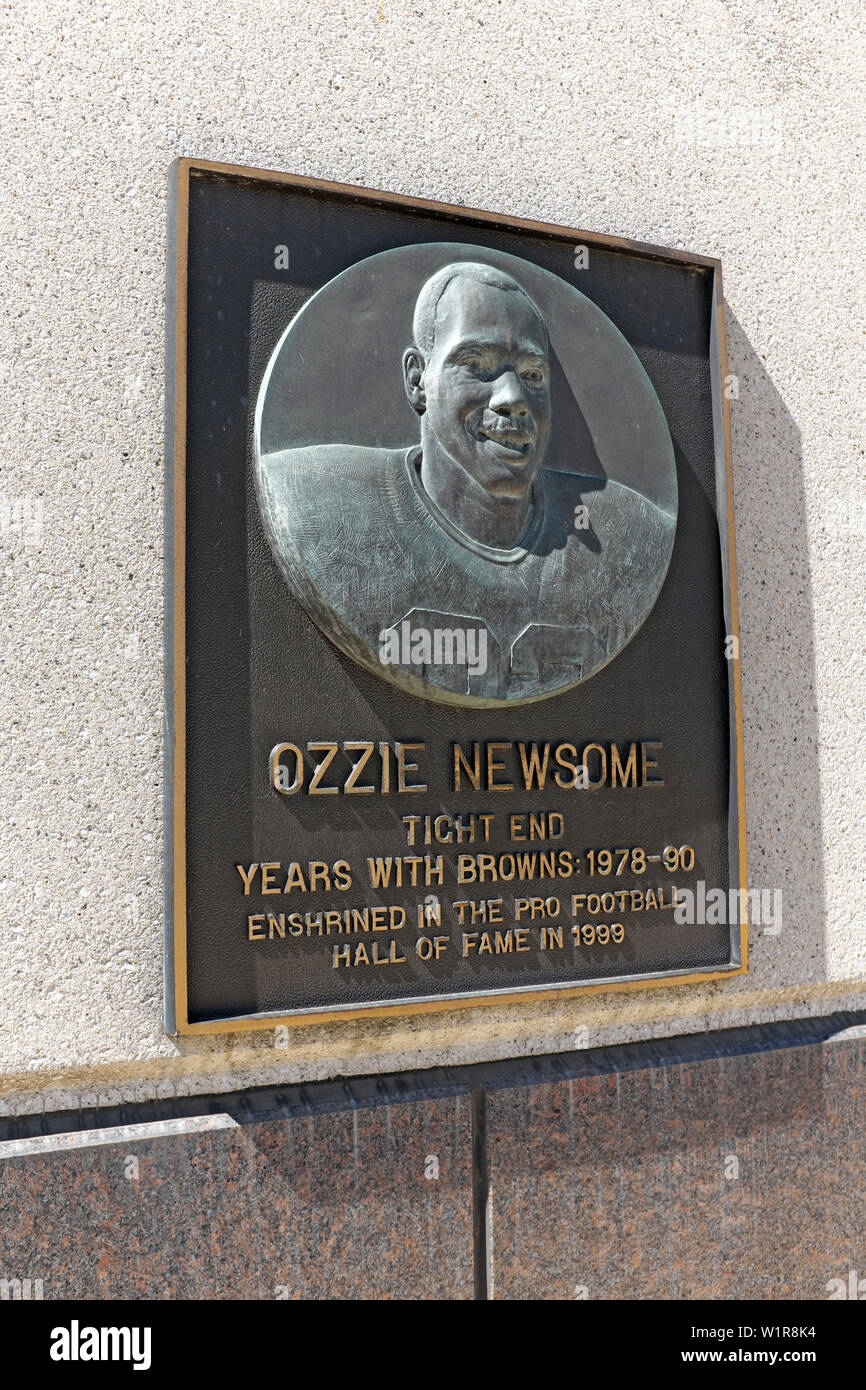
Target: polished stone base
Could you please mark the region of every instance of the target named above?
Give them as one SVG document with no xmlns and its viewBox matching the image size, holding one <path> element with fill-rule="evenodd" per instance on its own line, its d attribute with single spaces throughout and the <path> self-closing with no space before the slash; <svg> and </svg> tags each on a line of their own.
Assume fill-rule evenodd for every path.
<svg viewBox="0 0 866 1390">
<path fill-rule="evenodd" d="M 204 1098 L 193 1097 L 108 1112 L 21 1117 L 0 1127 L 0 1282 L 0 1297 L 147 1299 L 689 1299 L 822 1300 L 866 1290 L 863 1121 L 866 1092 L 866 1018 L 839 1016 L 525 1061 Z"/>
<path fill-rule="evenodd" d="M 92 1132 L 78 1135 L 79 1147 L 0 1159 L 0 1277 L 43 1279 L 43 1298 L 182 1299 L 463 1299 L 473 1296 L 469 1110 L 466 1096 L 437 1100 L 247 1120 L 234 1096 L 225 1098 L 234 1111 L 227 1127 L 150 1134 L 159 1124 L 130 1128 L 115 1142 L 92 1142 Z"/>
</svg>

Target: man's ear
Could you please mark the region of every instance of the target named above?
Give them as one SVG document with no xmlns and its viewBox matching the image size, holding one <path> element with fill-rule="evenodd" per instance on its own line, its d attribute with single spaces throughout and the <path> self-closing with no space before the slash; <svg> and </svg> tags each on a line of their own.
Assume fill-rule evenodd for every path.
<svg viewBox="0 0 866 1390">
<path fill-rule="evenodd" d="M 425 363 L 423 355 L 415 346 L 406 349 L 403 356 L 403 369 L 404 385 L 407 397 L 412 408 L 421 416 L 426 410 L 426 395 L 423 385 L 423 376 L 425 368 Z"/>
</svg>

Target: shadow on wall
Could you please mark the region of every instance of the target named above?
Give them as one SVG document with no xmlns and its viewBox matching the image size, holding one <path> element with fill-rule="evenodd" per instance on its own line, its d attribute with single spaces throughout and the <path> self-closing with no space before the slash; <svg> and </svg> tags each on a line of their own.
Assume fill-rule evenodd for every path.
<svg viewBox="0 0 866 1390">
<path fill-rule="evenodd" d="M 739 323 L 726 305 L 729 370 L 737 379 L 738 396 L 731 400 L 732 438 L 744 712 L 749 881 L 752 887 L 782 892 L 782 928 L 776 936 L 754 926 L 750 934 L 753 979 L 763 987 L 826 981 L 825 912 L 814 644 L 814 609 L 810 575 L 801 438 L 799 430 Z"/>
</svg>

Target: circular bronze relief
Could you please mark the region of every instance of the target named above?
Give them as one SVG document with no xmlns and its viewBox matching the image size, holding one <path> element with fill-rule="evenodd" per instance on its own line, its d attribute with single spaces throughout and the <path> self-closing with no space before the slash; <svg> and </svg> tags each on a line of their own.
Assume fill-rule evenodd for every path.
<svg viewBox="0 0 866 1390">
<path fill-rule="evenodd" d="M 382 678 L 425 698 L 467 706 L 515 705 L 544 698 L 580 683 L 613 659 L 643 624 L 661 591 L 673 547 L 677 510 L 676 470 L 671 437 L 656 393 L 632 348 L 604 313 L 572 285 L 523 259 L 469 244 L 429 243 L 387 251 L 359 262 L 323 286 L 288 324 L 263 377 L 256 408 L 256 483 L 266 535 L 284 577 L 323 633 L 348 655 Z"/>
</svg>

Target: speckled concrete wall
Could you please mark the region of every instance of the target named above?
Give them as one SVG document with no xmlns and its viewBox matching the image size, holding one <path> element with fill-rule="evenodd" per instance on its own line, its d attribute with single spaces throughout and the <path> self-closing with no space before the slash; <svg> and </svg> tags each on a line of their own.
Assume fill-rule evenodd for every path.
<svg viewBox="0 0 866 1390">
<path fill-rule="evenodd" d="M 338 5 L 100 3 L 34 0 L 7 13 L 0 86 L 4 94 L 3 284 L 4 356 L 0 544 L 4 586 L 0 739 L 0 1106 L 8 1112 L 492 1058 L 632 1040 L 866 1004 L 866 943 L 861 906 L 866 762 L 862 716 L 866 630 L 862 588 L 866 495 L 863 461 L 863 39 L 855 1 L 729 0 L 503 3 L 347 0 Z M 177 154 L 271 167 L 543 219 L 720 256 L 724 263 L 730 355 L 740 394 L 732 403 L 751 882 L 784 893 L 784 930 L 752 937 L 752 974 L 723 984 L 295 1030 L 284 1049 L 270 1035 L 172 1041 L 161 1030 L 162 386 L 165 170 Z"/>
</svg>

